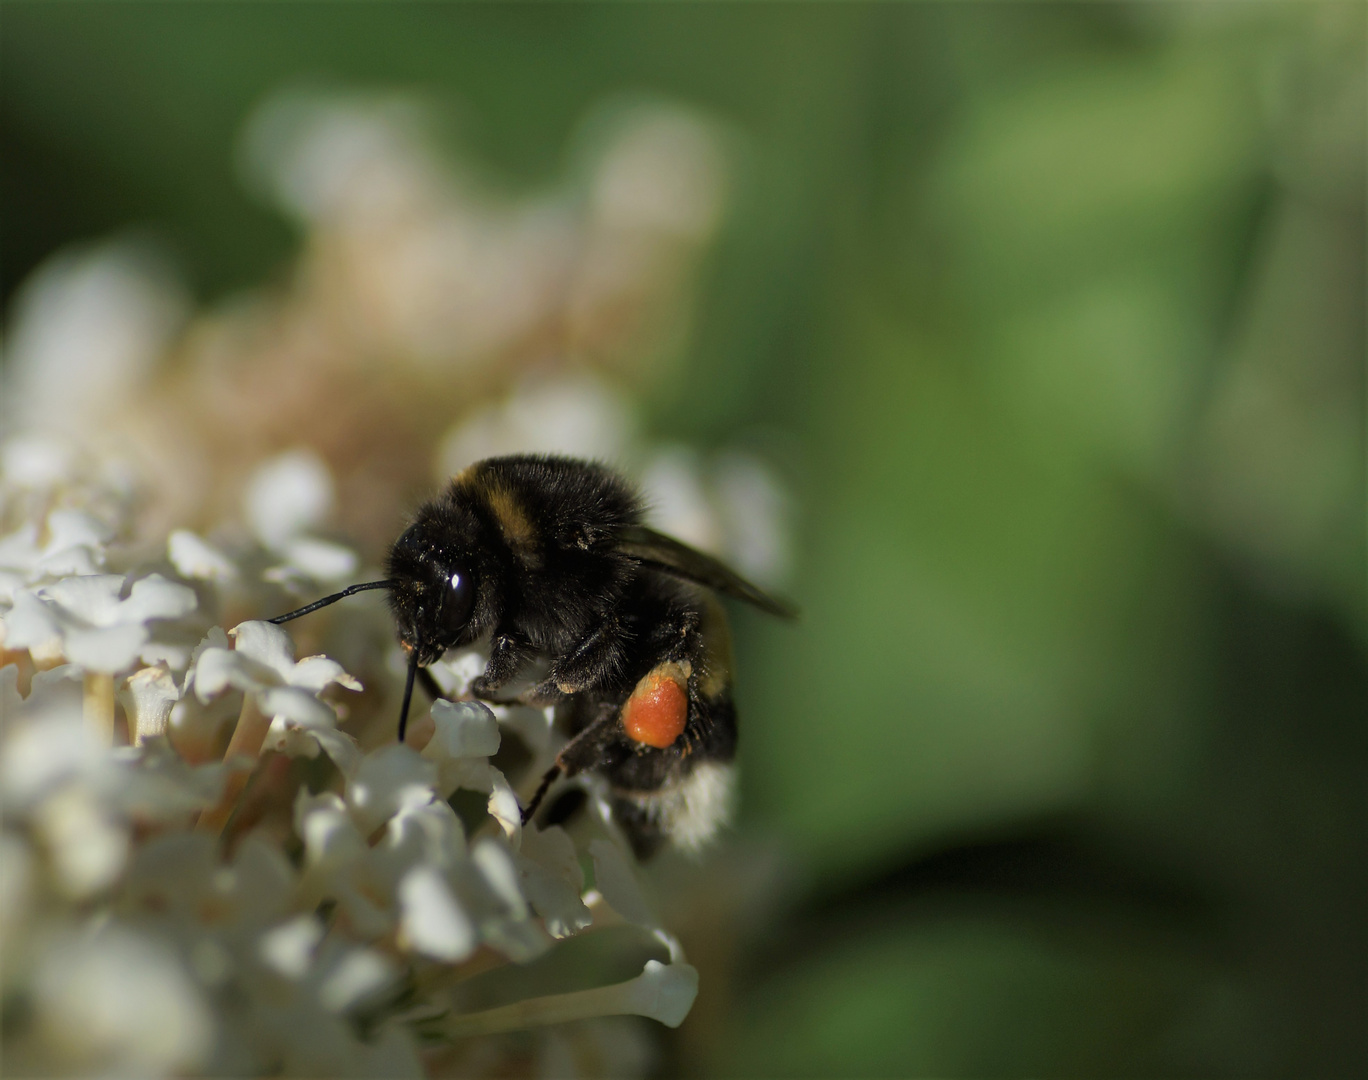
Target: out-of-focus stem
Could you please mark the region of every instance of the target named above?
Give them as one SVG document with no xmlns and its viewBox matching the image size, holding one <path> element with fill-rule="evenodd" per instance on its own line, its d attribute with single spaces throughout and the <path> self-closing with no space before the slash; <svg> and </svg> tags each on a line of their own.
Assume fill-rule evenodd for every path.
<svg viewBox="0 0 1368 1080">
<path fill-rule="evenodd" d="M 83 680 L 83 714 L 86 724 L 104 746 L 112 745 L 114 730 L 114 683 L 112 675 L 94 672 L 85 672 Z"/>
<path fill-rule="evenodd" d="M 622 984 L 523 1000 L 512 1004 L 476 1013 L 448 1018 L 440 1025 L 444 1034 L 456 1038 L 499 1033 L 559 1023 L 627 1013 L 633 1011 L 624 1007 L 626 1000 L 621 988 Z"/>
<path fill-rule="evenodd" d="M 435 966 L 417 977 L 417 986 L 421 994 L 427 996 L 436 990 L 456 985 L 474 977 L 506 966 L 512 962 L 502 954 L 491 948 L 484 946 L 465 962 L 455 965 Z"/>
<path fill-rule="evenodd" d="M 225 754 L 225 761 L 237 756 L 244 756 L 254 760 L 258 757 L 271 722 L 261 714 L 252 695 L 247 694 L 239 718 Z M 231 772 L 227 778 L 222 796 L 217 804 L 201 813 L 197 827 L 202 831 L 220 832 L 230 816 L 251 774 L 246 770 Z"/>
</svg>

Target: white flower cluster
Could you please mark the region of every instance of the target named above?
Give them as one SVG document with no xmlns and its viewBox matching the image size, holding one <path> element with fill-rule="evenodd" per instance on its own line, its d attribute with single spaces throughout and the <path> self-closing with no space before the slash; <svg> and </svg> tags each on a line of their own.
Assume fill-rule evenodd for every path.
<svg viewBox="0 0 1368 1080">
<path fill-rule="evenodd" d="M 475 701 L 441 701 L 412 725 L 409 741 L 365 752 L 343 725 L 345 699 L 364 703 L 371 693 L 326 655 L 297 659 L 290 635 L 270 623 L 248 619 L 226 632 L 207 615 L 243 604 L 243 581 L 268 560 L 238 558 L 193 533 L 175 532 L 156 565 L 116 568 L 117 491 L 97 490 L 75 469 L 11 469 L 33 453 L 9 445 L 0 479 L 0 802 L 0 950 L 3 954 L 4 1056 L 10 1074 L 400 1076 L 503 1073 L 504 1032 L 545 1031 L 532 1056 L 557 1076 L 644 1068 L 633 1033 L 547 1026 L 611 1016 L 645 1016 L 676 1027 L 690 1010 L 698 980 L 673 938 L 659 927 L 605 813 L 574 838 L 560 828 L 523 830 L 514 788 L 491 760 L 509 735 L 537 757 L 548 749 L 549 719 L 533 709 L 493 710 Z M 478 978 L 506 965 L 529 965 L 571 935 L 608 929 L 658 956 L 629 981 L 500 1002 Z M 287 562 L 301 532 L 285 530 L 272 545 Z M 463 659 L 441 672 L 459 682 Z M 475 792 L 474 812 L 453 795 Z M 342 604 L 330 618 L 353 618 Z"/>
</svg>

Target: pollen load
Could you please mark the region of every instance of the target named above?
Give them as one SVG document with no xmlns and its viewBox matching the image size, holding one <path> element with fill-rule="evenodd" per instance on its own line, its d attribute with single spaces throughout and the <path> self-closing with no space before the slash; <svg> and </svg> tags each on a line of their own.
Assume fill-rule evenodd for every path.
<svg viewBox="0 0 1368 1080">
<path fill-rule="evenodd" d="M 688 714 L 687 672 L 677 663 L 666 663 L 658 666 L 641 679 L 622 708 L 622 722 L 627 735 L 638 743 L 658 749 L 670 747 L 685 730 Z"/>
</svg>

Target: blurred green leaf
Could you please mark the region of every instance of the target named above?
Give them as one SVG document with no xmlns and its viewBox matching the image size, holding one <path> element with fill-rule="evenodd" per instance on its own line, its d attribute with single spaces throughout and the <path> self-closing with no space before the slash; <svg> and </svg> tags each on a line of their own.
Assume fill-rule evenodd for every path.
<svg viewBox="0 0 1368 1080">
<path fill-rule="evenodd" d="M 814 943 L 814 954 L 760 985 L 737 1029 L 741 1044 L 718 1068 L 720 1075 L 790 1077 L 958 1076 L 1034 1075 L 1079 1076 L 1160 1074 L 1176 1065 L 1170 1053 L 1257 1071 L 1264 1066 L 1257 1008 L 1246 992 L 1169 942 L 1083 928 L 1062 934 L 974 918 L 934 918 L 921 924 L 851 927 L 837 944 Z M 1203 1045 L 1194 1045 L 1182 1018 L 1194 1010 L 1208 1013 Z"/>
</svg>

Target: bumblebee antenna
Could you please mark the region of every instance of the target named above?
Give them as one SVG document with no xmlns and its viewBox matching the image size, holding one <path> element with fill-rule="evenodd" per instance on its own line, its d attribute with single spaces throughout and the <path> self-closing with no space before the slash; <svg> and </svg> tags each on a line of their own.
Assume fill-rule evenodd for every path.
<svg viewBox="0 0 1368 1080">
<path fill-rule="evenodd" d="M 405 739 L 406 725 L 411 702 L 415 679 L 419 666 L 417 650 L 412 653 L 408 668 L 398 729 L 398 741 L 402 744 Z"/>
<path fill-rule="evenodd" d="M 344 598 L 359 592 L 368 590 L 393 587 L 398 583 L 392 579 L 358 584 L 321 599 L 299 609 L 268 620 L 272 624 L 282 624 L 332 604 Z"/>
</svg>

